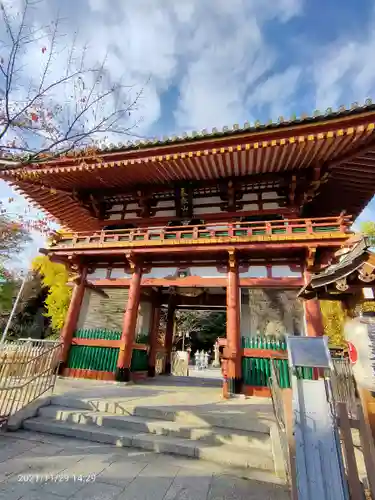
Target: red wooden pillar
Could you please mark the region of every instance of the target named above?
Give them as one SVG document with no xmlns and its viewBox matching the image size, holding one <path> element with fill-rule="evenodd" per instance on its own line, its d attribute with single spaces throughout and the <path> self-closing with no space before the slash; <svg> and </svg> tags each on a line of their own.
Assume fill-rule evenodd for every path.
<svg viewBox="0 0 375 500">
<path fill-rule="evenodd" d="M 85 287 L 87 274 L 87 267 L 83 267 L 80 276 L 76 281 L 73 290 L 66 318 L 61 333 L 60 338 L 63 344 L 61 358 L 62 365 L 61 365 L 60 369 L 65 368 L 68 358 L 73 336 L 76 329 L 78 320 L 85 291 Z"/>
<path fill-rule="evenodd" d="M 304 307 L 306 326 L 306 335 L 314 337 L 324 335 L 324 330 L 323 319 L 321 311 L 320 304 L 318 299 L 304 300 Z M 310 275 L 306 270 L 304 274 L 305 279 L 305 283 L 307 283 L 309 279 Z"/>
<path fill-rule="evenodd" d="M 150 348 L 148 362 L 148 376 L 153 377 L 155 376 L 156 360 L 157 351 L 158 345 L 158 335 L 159 329 L 161 308 L 159 303 L 154 303 L 153 305 L 152 318 L 152 322 L 150 332 Z"/>
<path fill-rule="evenodd" d="M 227 353 L 229 354 L 228 365 L 228 377 L 231 383 L 234 393 L 240 393 L 242 386 L 242 371 L 241 348 L 240 325 L 240 293 L 238 267 L 234 253 L 230 252 L 229 257 L 229 261 L 227 283 L 227 326 L 226 330 L 227 336 Z"/>
<path fill-rule="evenodd" d="M 116 380 L 125 382 L 130 380 L 130 370 L 132 357 L 133 345 L 135 339 L 135 335 L 141 289 L 142 268 L 140 266 L 136 265 L 133 271 L 129 289 L 128 301 L 124 315 L 120 349 L 117 362 L 116 376 Z"/>
<path fill-rule="evenodd" d="M 174 301 L 169 301 L 168 307 L 167 318 L 166 330 L 165 339 L 165 350 L 166 354 L 165 369 L 165 374 L 171 374 L 171 360 L 173 340 L 174 327 L 175 305 Z"/>
</svg>

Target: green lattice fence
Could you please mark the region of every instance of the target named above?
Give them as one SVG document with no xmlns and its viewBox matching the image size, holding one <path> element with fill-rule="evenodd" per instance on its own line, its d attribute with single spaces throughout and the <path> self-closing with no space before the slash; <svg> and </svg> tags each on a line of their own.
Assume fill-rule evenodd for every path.
<svg viewBox="0 0 375 500">
<path fill-rule="evenodd" d="M 242 372 L 244 384 L 257 387 L 265 387 L 269 386 L 269 379 L 271 375 L 271 360 L 268 358 L 256 358 L 242 357 Z M 242 337 L 242 348 L 257 349 L 278 350 L 287 352 L 286 341 L 271 340 L 268 338 L 257 337 L 253 338 Z M 289 368 L 287 359 L 275 359 L 275 367 L 280 375 L 280 388 L 290 388 Z M 297 376 L 306 379 L 313 379 L 313 370 L 310 368 L 297 368 Z"/>
<path fill-rule="evenodd" d="M 72 345 L 70 349 L 68 361 L 68 368 L 77 369 L 83 369 L 99 371 L 113 372 L 116 370 L 119 348 L 113 347 L 101 347 L 78 345 Z M 103 329 L 87 329 L 83 330 L 77 330 L 74 335 L 74 338 L 85 339 L 95 339 L 120 340 L 121 336 L 121 332 Z M 143 371 L 148 369 L 148 351 L 135 349 L 133 352 L 131 364 L 131 371 Z"/>
<path fill-rule="evenodd" d="M 85 369 L 89 370 L 115 372 L 119 349 L 117 348 L 97 347 L 89 346 L 73 345 L 70 350 L 68 362 L 68 367 L 74 369 Z"/>
<path fill-rule="evenodd" d="M 121 336 L 121 332 L 112 330 L 102 329 L 80 329 L 75 332 L 74 338 L 89 339 L 97 339 L 116 340 L 120 340 Z"/>
</svg>

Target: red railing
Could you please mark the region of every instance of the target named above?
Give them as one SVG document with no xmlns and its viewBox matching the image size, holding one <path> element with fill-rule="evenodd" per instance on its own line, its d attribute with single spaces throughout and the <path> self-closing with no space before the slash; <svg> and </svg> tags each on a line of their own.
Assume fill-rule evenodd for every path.
<svg viewBox="0 0 375 500">
<path fill-rule="evenodd" d="M 100 231 L 96 232 L 65 233 L 56 235 L 50 246 L 52 248 L 56 247 L 60 248 L 82 246 L 98 247 L 114 245 L 138 242 L 159 244 L 167 243 L 171 240 L 181 241 L 186 240 L 202 240 L 224 238 L 228 239 L 245 237 L 268 236 L 292 238 L 300 235 L 302 239 L 304 235 L 316 235 L 318 239 L 323 233 L 347 233 L 352 222 L 350 216 L 341 216 L 339 217 L 311 218 L 268 221 L 217 223 L 211 223 L 188 226 L 169 226 Z"/>
</svg>

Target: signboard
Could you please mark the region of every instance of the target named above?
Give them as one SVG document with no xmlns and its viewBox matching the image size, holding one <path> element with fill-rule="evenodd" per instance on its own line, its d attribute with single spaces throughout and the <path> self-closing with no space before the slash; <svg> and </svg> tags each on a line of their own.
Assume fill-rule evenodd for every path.
<svg viewBox="0 0 375 500">
<path fill-rule="evenodd" d="M 366 287 L 364 288 L 363 289 L 363 295 L 365 299 L 370 299 L 368 300 L 374 299 L 374 292 L 372 288 Z"/>
<path fill-rule="evenodd" d="M 289 362 L 290 366 L 295 367 L 328 368 L 332 368 L 332 363 L 330 353 L 328 347 L 328 339 L 326 336 L 320 337 L 300 337 L 288 336 L 286 340 L 287 341 Z"/>
</svg>

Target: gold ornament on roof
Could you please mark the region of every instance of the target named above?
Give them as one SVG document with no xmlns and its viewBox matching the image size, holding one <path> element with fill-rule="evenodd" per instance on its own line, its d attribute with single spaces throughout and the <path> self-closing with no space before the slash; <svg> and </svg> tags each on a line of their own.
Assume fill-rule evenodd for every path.
<svg viewBox="0 0 375 500">
<path fill-rule="evenodd" d="M 347 284 L 346 277 L 343 278 L 338 280 L 337 280 L 335 284 L 337 290 L 343 292 L 349 289 L 349 285 Z"/>
</svg>

